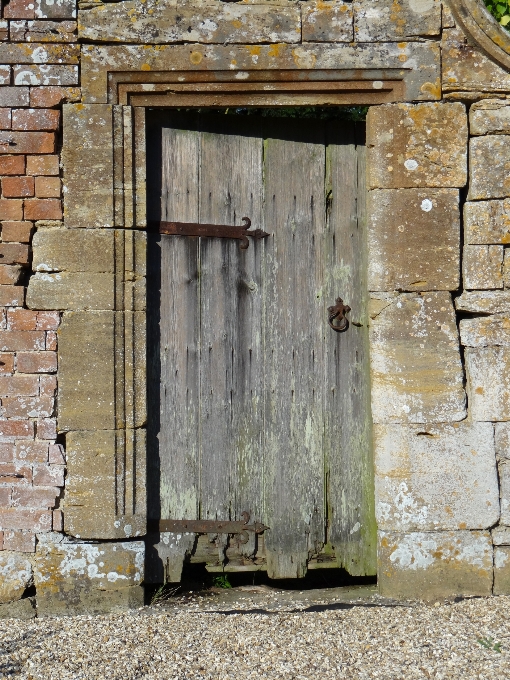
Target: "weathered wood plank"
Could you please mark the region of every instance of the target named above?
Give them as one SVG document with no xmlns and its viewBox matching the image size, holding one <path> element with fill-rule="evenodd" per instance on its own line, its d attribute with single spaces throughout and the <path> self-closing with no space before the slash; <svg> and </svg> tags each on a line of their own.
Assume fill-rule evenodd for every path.
<svg viewBox="0 0 510 680">
<path fill-rule="evenodd" d="M 325 444 L 328 508 L 328 541 L 334 548 L 338 563 L 353 575 L 373 574 L 375 567 L 375 524 L 373 504 L 373 486 L 368 357 L 368 340 L 366 274 L 366 240 L 364 206 L 365 195 L 364 146 L 357 137 L 355 124 L 345 125 L 340 129 L 337 123 L 330 123 L 328 133 L 328 184 L 329 202 L 328 221 L 325 239 L 325 264 L 324 297 L 325 308 L 339 296 L 351 307 L 349 329 L 344 333 L 336 333 L 326 326 L 325 401 Z"/>
<path fill-rule="evenodd" d="M 263 375 L 261 325 L 260 262 L 261 243 L 250 242 L 249 250 L 241 250 L 236 240 L 201 238 L 201 428 L 201 514 L 203 518 L 240 519 L 240 513 L 247 509 L 256 519 L 261 519 L 260 458 L 263 434 L 262 419 L 262 381 Z M 201 128 L 200 223 L 239 225 L 243 216 L 249 216 L 255 225 L 260 225 L 262 214 L 262 138 L 253 134 L 253 125 L 249 124 L 250 136 L 243 135 L 244 122 L 222 118 L 205 119 Z M 248 555 L 256 550 L 253 536 L 244 548 Z"/>
<path fill-rule="evenodd" d="M 274 235 L 267 243 L 264 275 L 266 392 L 265 427 L 266 445 L 265 490 L 266 522 L 271 528 L 266 537 L 268 575 L 273 578 L 295 578 L 305 575 L 309 551 L 314 552 L 324 543 L 323 378 L 323 310 L 320 298 L 323 274 L 322 243 L 325 221 L 324 198 L 325 156 L 323 125 L 308 126 L 308 140 L 295 141 L 300 128 L 288 119 L 274 125 L 265 142 L 265 229 Z"/>
</svg>

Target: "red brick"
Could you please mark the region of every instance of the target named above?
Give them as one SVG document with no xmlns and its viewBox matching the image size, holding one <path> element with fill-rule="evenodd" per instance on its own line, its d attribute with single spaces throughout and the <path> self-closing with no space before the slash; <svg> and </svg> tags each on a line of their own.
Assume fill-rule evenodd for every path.
<svg viewBox="0 0 510 680">
<path fill-rule="evenodd" d="M 14 153 L 18 154 L 51 154 L 55 152 L 55 133 L 51 132 L 15 131 L 10 131 L 8 135 L 10 142 L 8 145 L 0 146 L 0 150 L 10 155 Z"/>
<path fill-rule="evenodd" d="M 0 463 L 0 484 L 3 486 L 7 486 L 11 485 L 14 486 L 31 484 L 33 476 L 32 473 L 32 467 L 26 465 L 14 463 Z"/>
<path fill-rule="evenodd" d="M 17 356 L 17 370 L 21 373 L 49 373 L 57 371 L 57 357 L 56 352 L 43 351 L 45 352 L 19 352 Z"/>
<path fill-rule="evenodd" d="M 4 7 L 3 17 L 7 19 L 30 19 L 35 17 L 35 0 L 11 0 Z"/>
<path fill-rule="evenodd" d="M 2 193 L 4 198 L 32 197 L 35 193 L 34 178 L 30 176 L 24 176 L 22 177 L 7 177 L 2 179 Z"/>
<path fill-rule="evenodd" d="M 45 198 L 46 197 L 61 197 L 61 183 L 59 177 L 35 177 L 35 193 L 37 197 Z"/>
<path fill-rule="evenodd" d="M 36 430 L 38 439 L 54 440 L 57 436 L 56 425 L 56 421 L 55 417 L 50 419 L 43 419 L 37 420 Z"/>
<path fill-rule="evenodd" d="M 20 351 L 43 350 L 45 349 L 46 333 L 43 331 L 0 331 L 0 351 Z"/>
<path fill-rule="evenodd" d="M 56 392 L 57 386 L 57 378 L 56 374 L 48 374 L 44 375 L 41 375 L 39 379 L 40 383 L 40 395 L 54 397 Z M 56 352 L 55 355 L 56 358 Z"/>
<path fill-rule="evenodd" d="M 65 459 L 65 455 L 64 450 L 62 445 L 58 444 L 49 444 L 49 450 L 48 459 L 50 463 L 59 464 L 65 465 Z"/>
<path fill-rule="evenodd" d="M 5 531 L 6 529 L 19 530 L 27 530 L 38 533 L 50 531 L 52 524 L 52 512 L 49 510 L 42 510 L 30 508 L 10 508 L 6 509 L 0 509 L 0 527 Z"/>
<path fill-rule="evenodd" d="M 42 465 L 34 466 L 33 475 L 33 482 L 34 486 L 53 486 L 64 487 L 64 474 L 65 466 L 61 465 L 55 465 Z"/>
<path fill-rule="evenodd" d="M 8 507 L 11 505 L 12 491 L 11 485 L 4 487 L 0 487 L 0 507 Z"/>
<path fill-rule="evenodd" d="M 11 108 L 0 108 L 0 129 L 11 129 Z"/>
<path fill-rule="evenodd" d="M 46 349 L 52 351 L 56 351 L 57 349 L 57 335 L 56 333 L 52 331 L 48 331 L 46 334 Z"/>
<path fill-rule="evenodd" d="M 14 370 L 14 353 L 0 353 L 0 374 L 12 373 Z M 1 461 L 1 456 L 0 459 Z"/>
<path fill-rule="evenodd" d="M 0 396 L 6 396 L 10 397 L 19 396 L 35 396 L 39 394 L 39 380 L 37 376 L 27 375 L 15 375 L 13 376 L 0 376 Z"/>
<path fill-rule="evenodd" d="M 23 219 L 23 201 L 14 199 L 0 199 L 0 220 L 17 221 Z"/>
<path fill-rule="evenodd" d="M 25 441 L 16 441 L 15 448 L 15 453 L 16 459 L 32 463 L 36 462 L 40 463 L 44 463 L 48 462 L 48 453 L 49 445 L 47 441 Z"/>
<path fill-rule="evenodd" d="M 52 417 L 54 410 L 54 398 L 50 396 L 25 396 L 23 397 L 6 397 L 2 398 L 2 408 L 3 416 L 9 418 L 39 418 Z"/>
<path fill-rule="evenodd" d="M 59 157 L 56 155 L 43 155 L 45 156 L 36 155 L 27 157 L 26 174 L 31 175 L 59 175 Z"/>
<path fill-rule="evenodd" d="M 15 447 L 14 443 L 0 443 L 0 463 L 10 462 L 14 461 Z"/>
<path fill-rule="evenodd" d="M 14 156 L 0 155 L 0 175 L 20 175 L 25 173 L 25 156 L 19 155 Z"/>
<path fill-rule="evenodd" d="M 34 311 L 23 309 L 7 309 L 7 328 L 10 330 L 53 330 L 58 328 L 60 321 L 60 313 L 52 311 Z"/>
<path fill-rule="evenodd" d="M 35 540 L 36 537 L 34 533 L 30 531 L 17 531 L 7 530 L 3 532 L 4 534 L 4 550 L 20 552 L 27 552 L 31 553 L 35 552 L 36 543 Z"/>
<path fill-rule="evenodd" d="M 25 270 L 21 266 L 17 265 L 0 265 L 0 285 L 15 285 L 19 283 L 22 276 Z M 16 290 L 16 295 L 18 294 Z"/>
<path fill-rule="evenodd" d="M 7 242 L 29 243 L 33 228 L 33 223 L 26 221 L 14 222 L 4 221 L 2 224 L 2 230 L 1 235 L 2 241 Z"/>
<path fill-rule="evenodd" d="M 29 246 L 25 244 L 11 243 L 0 243 L 0 263 L 5 264 L 28 264 L 29 260 Z"/>
<path fill-rule="evenodd" d="M 13 490 L 11 504 L 15 507 L 27 507 L 45 509 L 55 508 L 56 499 L 60 494 L 60 489 L 55 487 L 19 487 Z"/>
<path fill-rule="evenodd" d="M 63 102 L 68 102 L 79 101 L 81 96 L 79 88 L 73 87 L 49 86 L 43 86 L 39 87 L 30 87 L 30 106 L 37 107 L 48 107 L 57 106 Z"/>
<path fill-rule="evenodd" d="M 14 109 L 12 112 L 12 121 L 11 125 L 13 130 L 58 130 L 60 119 L 60 111 L 52 109 Z"/>
<path fill-rule="evenodd" d="M 60 313 L 57 311 L 39 311 L 37 318 L 37 330 L 55 330 L 59 327 L 60 323 Z"/>
<path fill-rule="evenodd" d="M 18 421 L 0 420 L 0 441 L 12 441 L 20 439 L 33 439 L 34 435 L 34 421 Z"/>
<path fill-rule="evenodd" d="M 57 220 L 62 219 L 62 210 L 61 201 L 57 199 L 36 199 L 28 199 L 24 201 L 24 214 L 26 219 L 37 220 Z"/>
<path fill-rule="evenodd" d="M 60 509 L 56 509 L 54 510 L 53 511 L 53 531 L 60 532 L 62 532 L 64 528 L 63 515 L 62 511 Z"/>
<path fill-rule="evenodd" d="M 0 285 L 0 307 L 10 306 L 11 307 L 21 306 L 24 304 L 25 288 L 19 285 Z"/>
</svg>

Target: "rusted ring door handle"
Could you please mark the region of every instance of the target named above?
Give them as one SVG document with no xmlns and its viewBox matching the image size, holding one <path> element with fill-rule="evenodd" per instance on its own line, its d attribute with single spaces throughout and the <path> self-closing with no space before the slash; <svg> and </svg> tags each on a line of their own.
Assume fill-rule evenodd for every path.
<svg viewBox="0 0 510 680">
<path fill-rule="evenodd" d="M 330 327 L 337 332 L 343 332 L 347 330 L 349 326 L 349 321 L 345 316 L 351 309 L 348 305 L 344 305 L 342 298 L 336 298 L 336 305 L 328 307 L 328 322 Z M 336 324 L 333 322 L 337 320 Z"/>
</svg>

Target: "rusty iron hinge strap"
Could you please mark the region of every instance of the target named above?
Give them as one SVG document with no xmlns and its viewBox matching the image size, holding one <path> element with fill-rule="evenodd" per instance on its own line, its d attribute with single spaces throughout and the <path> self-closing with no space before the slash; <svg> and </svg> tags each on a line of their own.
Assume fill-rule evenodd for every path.
<svg viewBox="0 0 510 680">
<path fill-rule="evenodd" d="M 263 239 L 269 237 L 268 233 L 260 229 L 249 230 L 251 226 L 251 220 L 247 217 L 241 218 L 245 224 L 241 226 L 174 222 L 169 222 L 163 221 L 154 224 L 158 226 L 160 234 L 189 236 L 200 237 L 210 237 L 231 238 L 241 240 L 240 248 L 244 250 L 249 247 L 249 243 L 248 236 L 257 239 Z"/>
<path fill-rule="evenodd" d="M 259 522 L 255 522 L 252 524 L 248 524 L 250 517 L 249 513 L 244 512 L 242 513 L 243 521 L 215 520 L 174 520 L 170 519 L 162 520 L 156 520 L 150 523 L 149 529 L 160 532 L 185 533 L 210 534 L 227 534 L 240 535 L 240 542 L 245 543 L 249 540 L 248 532 L 252 532 L 259 535 L 270 528 Z"/>
</svg>

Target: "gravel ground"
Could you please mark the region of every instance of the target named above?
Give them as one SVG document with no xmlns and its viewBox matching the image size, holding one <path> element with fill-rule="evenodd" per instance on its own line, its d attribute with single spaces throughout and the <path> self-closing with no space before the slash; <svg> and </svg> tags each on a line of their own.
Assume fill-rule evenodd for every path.
<svg viewBox="0 0 510 680">
<path fill-rule="evenodd" d="M 375 595 L 358 602 L 335 603 L 334 598 L 318 599 L 308 595 L 299 602 L 291 602 L 275 593 L 230 593 L 229 603 L 193 595 L 128 613 L 95 617 L 85 616 L 21 621 L 12 619 L 0 621 L 0 677 L 55 679 L 77 678 L 119 680 L 139 678 L 188 680 L 282 678 L 295 680 L 353 678 L 411 679 L 418 678 L 510 679 L 510 597 L 466 599 L 459 602 L 430 605 L 419 603 L 389 604 Z"/>
</svg>

